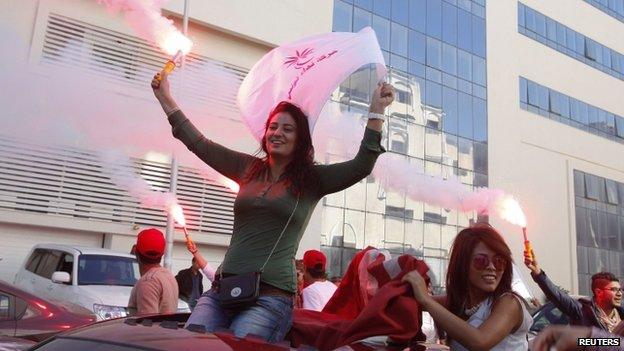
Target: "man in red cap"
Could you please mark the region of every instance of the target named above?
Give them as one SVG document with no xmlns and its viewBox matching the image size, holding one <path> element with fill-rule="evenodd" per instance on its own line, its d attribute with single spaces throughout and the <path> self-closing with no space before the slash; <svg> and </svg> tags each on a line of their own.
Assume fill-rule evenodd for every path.
<svg viewBox="0 0 624 351">
<path fill-rule="evenodd" d="M 164 253 L 166 244 L 163 233 L 159 230 L 152 228 L 140 231 L 137 237 L 137 242 L 132 249 L 138 260 L 141 277 L 134 286 L 132 290 L 128 306 L 131 315 L 163 314 L 174 313 L 177 311 L 178 297 L 178 286 L 174 277 L 171 272 L 160 265 L 161 259 Z"/>
<path fill-rule="evenodd" d="M 321 252 L 317 250 L 309 250 L 304 253 L 303 264 L 305 269 L 304 276 L 304 284 L 305 288 L 302 291 L 303 308 L 312 310 L 321 311 L 333 295 L 337 288 L 335 284 L 327 280 L 326 267 L 326 256 Z"/>
</svg>

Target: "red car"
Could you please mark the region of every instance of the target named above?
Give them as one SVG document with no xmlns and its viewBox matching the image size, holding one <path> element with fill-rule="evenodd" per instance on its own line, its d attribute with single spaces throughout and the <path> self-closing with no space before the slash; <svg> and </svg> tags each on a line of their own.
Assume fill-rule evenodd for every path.
<svg viewBox="0 0 624 351">
<path fill-rule="evenodd" d="M 94 322 L 97 318 L 93 313 L 79 306 L 68 303 L 52 302 L 39 298 L 8 283 L 0 280 L 0 339 L 16 337 L 37 341 L 41 341 L 53 335 L 63 331 Z"/>
<path fill-rule="evenodd" d="M 226 350 L 249 351 L 281 351 L 294 350 L 287 341 L 279 344 L 270 344 L 261 339 L 249 336 L 243 339 L 237 338 L 229 331 L 206 333 L 202 330 L 192 331 L 183 328 L 189 314 L 184 314 L 158 315 L 142 317 L 129 317 L 99 322 L 92 325 L 65 332 L 37 345 L 30 350 L 47 351 L 108 350 L 119 351 L 146 350 L 213 350 L 217 351 Z M 371 350 L 401 351 L 406 347 L 395 347 L 386 345 L 385 339 L 377 338 L 372 338 L 365 341 L 356 342 L 340 350 L 373 351 Z M 446 346 L 428 344 L 414 347 L 413 350 L 448 350 Z M 314 348 L 302 346 L 297 350 L 315 350 Z"/>
</svg>

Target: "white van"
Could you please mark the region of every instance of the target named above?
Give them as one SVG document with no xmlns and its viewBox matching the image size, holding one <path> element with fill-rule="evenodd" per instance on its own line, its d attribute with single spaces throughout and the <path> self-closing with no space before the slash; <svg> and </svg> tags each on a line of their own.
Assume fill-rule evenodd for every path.
<svg viewBox="0 0 624 351">
<path fill-rule="evenodd" d="M 72 302 L 93 311 L 99 320 L 103 320 L 128 316 L 127 305 L 133 286 L 140 277 L 138 262 L 133 255 L 100 248 L 50 244 L 39 244 L 34 246 L 16 275 L 14 284 L 23 289 L 39 297 Z M 178 312 L 189 312 L 188 304 L 179 299 Z"/>
</svg>

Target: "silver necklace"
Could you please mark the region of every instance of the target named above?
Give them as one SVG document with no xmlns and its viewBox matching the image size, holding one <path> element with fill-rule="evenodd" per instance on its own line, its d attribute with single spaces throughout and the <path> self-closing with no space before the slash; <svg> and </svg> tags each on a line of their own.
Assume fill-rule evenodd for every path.
<svg viewBox="0 0 624 351">
<path fill-rule="evenodd" d="M 467 316 L 471 316 L 476 313 L 481 305 L 482 305 L 483 301 L 481 301 L 481 302 L 474 306 L 470 308 L 464 308 L 464 314 Z"/>
</svg>

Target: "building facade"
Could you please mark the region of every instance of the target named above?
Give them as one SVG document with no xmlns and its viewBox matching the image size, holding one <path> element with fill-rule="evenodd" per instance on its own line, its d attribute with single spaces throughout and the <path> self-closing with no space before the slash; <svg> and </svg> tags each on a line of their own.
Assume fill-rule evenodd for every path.
<svg viewBox="0 0 624 351">
<path fill-rule="evenodd" d="M 590 295 L 590 275 L 603 270 L 612 272 L 621 279 L 624 272 L 622 237 L 624 233 L 623 211 L 624 143 L 624 60 L 624 24 L 621 20 L 624 7 L 623 1 L 523 1 L 488 1 L 488 87 L 490 91 L 488 109 L 490 186 L 505 189 L 519 198 L 527 214 L 529 238 L 532 242 L 539 264 L 558 285 L 576 294 Z M 493 218 L 494 223 L 505 231 L 516 261 L 522 261 L 522 241 L 519 229 Z M 526 281 L 530 281 L 527 269 L 520 269 Z"/>
</svg>

